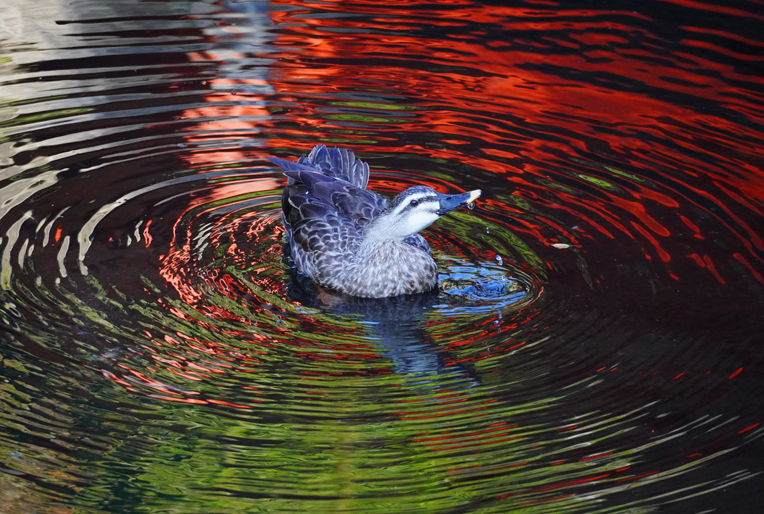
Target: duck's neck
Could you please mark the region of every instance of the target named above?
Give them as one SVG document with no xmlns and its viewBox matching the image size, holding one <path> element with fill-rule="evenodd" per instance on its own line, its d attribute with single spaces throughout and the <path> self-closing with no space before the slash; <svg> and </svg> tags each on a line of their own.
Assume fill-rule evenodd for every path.
<svg viewBox="0 0 764 514">
<path fill-rule="evenodd" d="M 401 242 L 406 236 L 398 237 L 394 234 L 392 221 L 386 216 L 380 216 L 368 224 L 364 232 L 363 244 L 371 243 L 375 244 L 389 242 Z"/>
</svg>

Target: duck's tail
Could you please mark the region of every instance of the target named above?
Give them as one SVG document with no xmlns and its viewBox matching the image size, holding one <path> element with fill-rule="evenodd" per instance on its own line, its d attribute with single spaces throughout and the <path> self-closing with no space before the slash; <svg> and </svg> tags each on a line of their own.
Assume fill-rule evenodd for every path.
<svg viewBox="0 0 764 514">
<path fill-rule="evenodd" d="M 369 179 L 369 165 L 356 158 L 353 152 L 340 148 L 327 149 L 326 145 L 316 145 L 307 156 L 301 156 L 297 162 L 276 158 L 270 158 L 269 161 L 287 170 L 302 171 L 317 171 L 324 175 L 346 181 L 359 188 L 365 189 Z"/>
</svg>

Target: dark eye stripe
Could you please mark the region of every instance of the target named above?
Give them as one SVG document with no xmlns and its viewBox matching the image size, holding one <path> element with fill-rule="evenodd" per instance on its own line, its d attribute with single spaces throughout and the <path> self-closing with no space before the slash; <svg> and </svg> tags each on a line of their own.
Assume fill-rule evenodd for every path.
<svg viewBox="0 0 764 514">
<path fill-rule="evenodd" d="M 400 208 L 399 214 L 402 214 L 407 211 L 413 208 L 421 206 L 421 204 L 429 202 L 436 203 L 438 202 L 436 197 L 432 196 L 423 197 L 411 200 L 404 204 L 405 205 L 401 210 Z"/>
<path fill-rule="evenodd" d="M 398 216 L 404 215 L 407 211 L 413 208 L 421 209 L 424 203 L 433 203 L 433 212 L 437 211 L 439 203 L 437 196 L 432 194 L 415 193 L 408 197 L 410 198 L 402 198 L 400 197 L 396 198 L 396 204 L 391 214 Z M 417 202 L 416 206 L 411 205 L 412 200 Z"/>
</svg>

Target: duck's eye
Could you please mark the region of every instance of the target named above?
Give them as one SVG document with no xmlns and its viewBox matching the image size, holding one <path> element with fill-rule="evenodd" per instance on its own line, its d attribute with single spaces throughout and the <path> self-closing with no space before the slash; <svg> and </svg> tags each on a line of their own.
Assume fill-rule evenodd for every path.
<svg viewBox="0 0 764 514">
<path fill-rule="evenodd" d="M 411 207 L 415 207 L 419 204 L 418 200 L 414 199 L 410 201 L 410 205 Z"/>
</svg>

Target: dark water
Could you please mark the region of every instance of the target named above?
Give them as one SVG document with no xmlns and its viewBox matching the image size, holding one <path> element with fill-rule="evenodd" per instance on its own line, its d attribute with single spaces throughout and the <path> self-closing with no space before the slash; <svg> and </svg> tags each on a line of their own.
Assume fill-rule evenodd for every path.
<svg viewBox="0 0 764 514">
<path fill-rule="evenodd" d="M 6 0 L 0 7 L 0 413 L 0 512 L 102 513 L 363 512 L 533 513 L 760 512 L 764 482 L 764 346 L 764 7 L 761 2 L 561 2 L 534 0 L 508 6 L 452 1 L 334 2 L 63 2 Z M 285 181 L 266 157 L 294 158 L 319 143 L 348 147 L 372 165 L 372 188 L 391 194 L 417 183 L 443 191 L 484 190 L 477 209 L 450 214 L 425 232 L 441 269 L 441 288 L 431 295 L 378 301 L 340 301 L 303 285 L 282 261 L 278 200 Z"/>
</svg>

